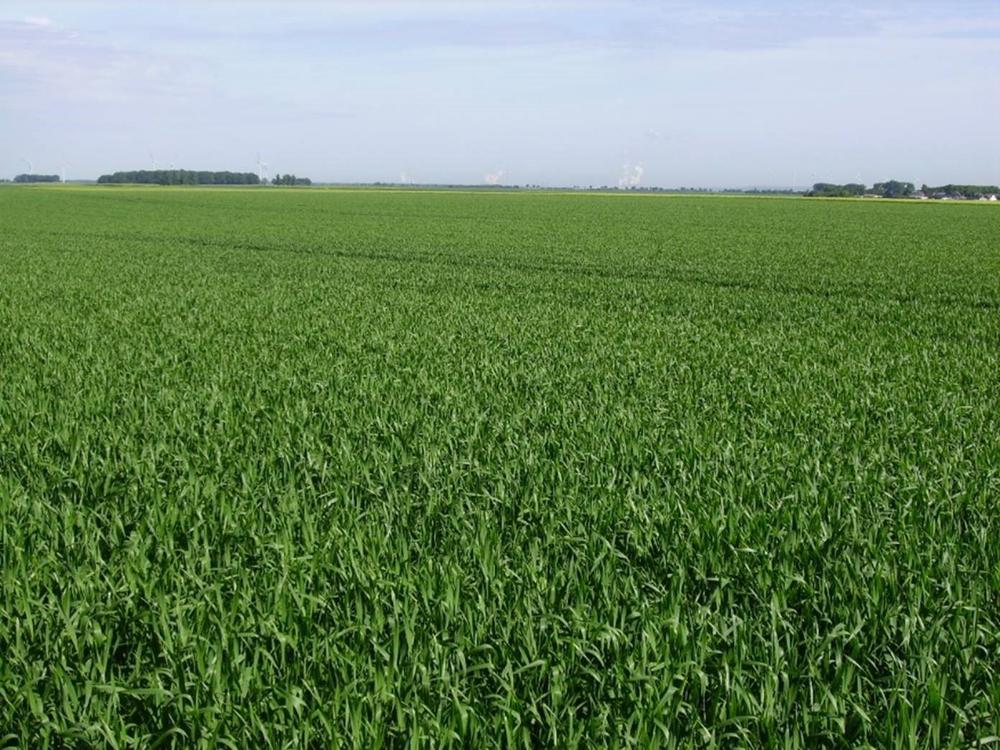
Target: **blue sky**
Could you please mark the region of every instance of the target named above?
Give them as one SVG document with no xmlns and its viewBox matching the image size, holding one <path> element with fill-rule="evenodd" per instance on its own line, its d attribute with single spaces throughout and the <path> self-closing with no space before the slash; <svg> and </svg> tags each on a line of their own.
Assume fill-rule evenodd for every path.
<svg viewBox="0 0 1000 750">
<path fill-rule="evenodd" d="M 927 182 L 1000 182 L 1000 2 L 971 0 L 940 2 L 769 0 L 614 0 L 369 0 L 365 2 L 183 2 L 23 2 L 0 1 L 0 177 L 28 169 L 85 178 L 113 170 L 158 167 L 254 170 L 258 151 L 272 172 L 293 172 L 319 180 L 608 185 L 624 182 L 668 186 L 800 186 L 820 180 L 871 182 L 892 177 Z"/>
</svg>

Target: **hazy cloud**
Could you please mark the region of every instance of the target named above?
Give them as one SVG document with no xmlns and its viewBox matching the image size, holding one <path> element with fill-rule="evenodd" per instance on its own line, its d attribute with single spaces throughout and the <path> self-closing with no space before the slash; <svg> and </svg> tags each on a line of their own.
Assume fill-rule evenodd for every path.
<svg viewBox="0 0 1000 750">
<path fill-rule="evenodd" d="M 185 80 L 176 59 L 153 50 L 134 49 L 95 39 L 55 24 L 47 18 L 37 17 L 13 22 L 0 20 L 0 88 L 8 94 L 27 93 L 31 96 L 30 106 L 35 106 L 34 98 L 41 96 L 53 103 L 64 100 L 93 102 L 126 101 L 139 97 L 175 95 L 186 96 L 199 92 L 199 84 L 190 77 Z"/>
</svg>

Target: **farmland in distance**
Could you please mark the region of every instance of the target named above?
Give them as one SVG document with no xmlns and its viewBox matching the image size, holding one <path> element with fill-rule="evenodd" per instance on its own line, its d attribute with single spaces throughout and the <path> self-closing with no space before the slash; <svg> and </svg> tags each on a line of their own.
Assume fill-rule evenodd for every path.
<svg viewBox="0 0 1000 750">
<path fill-rule="evenodd" d="M 968 747 L 1000 736 L 1000 212 L 995 206 L 790 199 L 403 191 L 74 188 L 0 189 L 0 746 L 353 746 Z"/>
</svg>

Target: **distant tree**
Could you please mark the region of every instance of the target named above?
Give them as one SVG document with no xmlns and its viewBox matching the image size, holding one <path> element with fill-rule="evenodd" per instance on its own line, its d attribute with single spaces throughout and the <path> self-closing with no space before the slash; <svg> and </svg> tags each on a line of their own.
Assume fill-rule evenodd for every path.
<svg viewBox="0 0 1000 750">
<path fill-rule="evenodd" d="M 308 186 L 312 184 L 312 181 L 308 178 L 301 178 L 297 177 L 293 174 L 285 174 L 287 175 L 276 174 L 272 180 L 272 184 L 278 186 Z"/>
<path fill-rule="evenodd" d="M 865 195 L 869 192 L 867 187 L 858 183 L 849 183 L 844 185 L 829 183 L 816 183 L 806 195 L 813 197 L 856 197 Z M 914 183 L 891 180 L 886 182 L 877 183 L 869 190 L 872 194 L 889 198 L 899 198 L 912 197 L 915 192 Z"/>
<path fill-rule="evenodd" d="M 12 180 L 16 183 L 49 183 L 60 182 L 61 178 L 57 175 L 29 174 L 19 174 Z"/>
<path fill-rule="evenodd" d="M 1000 187 L 993 185 L 966 185 L 949 184 L 937 187 L 932 187 L 925 185 L 923 187 L 924 193 L 931 196 L 942 197 L 972 199 L 977 199 L 985 196 L 1000 194 Z"/>
<path fill-rule="evenodd" d="M 913 197 L 915 190 L 913 183 L 894 180 L 875 184 L 872 189 L 873 193 L 888 198 L 894 198 Z"/>
<path fill-rule="evenodd" d="M 851 183 L 844 185 L 829 183 L 816 183 L 811 190 L 805 194 L 811 197 L 854 197 L 863 196 L 866 192 L 866 186 L 855 183 Z"/>
<path fill-rule="evenodd" d="M 259 175 L 251 172 L 246 173 L 176 170 L 140 170 L 136 171 L 115 172 L 109 175 L 102 175 L 98 180 L 98 184 L 147 184 L 170 185 L 255 185 L 260 183 Z"/>
</svg>

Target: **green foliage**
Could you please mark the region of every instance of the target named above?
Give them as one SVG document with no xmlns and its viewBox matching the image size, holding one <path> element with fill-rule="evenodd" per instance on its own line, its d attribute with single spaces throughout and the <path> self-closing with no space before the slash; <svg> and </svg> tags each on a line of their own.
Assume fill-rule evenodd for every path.
<svg viewBox="0 0 1000 750">
<path fill-rule="evenodd" d="M 141 170 L 137 171 L 116 172 L 109 175 L 102 175 L 98 180 L 98 184 L 143 184 L 166 185 L 255 185 L 260 184 L 259 176 L 253 172 L 244 173 L 178 170 Z"/>
<path fill-rule="evenodd" d="M 976 199 L 986 196 L 995 195 L 1000 195 L 1000 187 L 993 185 L 963 185 L 950 184 L 942 186 L 934 187 L 923 185 L 922 191 L 925 195 L 934 196 L 955 198 Z"/>
<path fill-rule="evenodd" d="M 62 188 L 0 191 L 0 737 L 20 747 L 957 747 L 991 747 L 1000 733 L 1000 346 L 1000 212 L 989 206 L 679 197 L 386 191 L 261 191 Z"/>
<path fill-rule="evenodd" d="M 864 185 L 851 183 L 845 185 L 841 185 L 828 183 L 816 183 L 813 188 L 807 195 L 811 197 L 859 197 L 864 195 L 868 191 Z"/>
<path fill-rule="evenodd" d="M 297 177 L 293 174 L 288 174 L 284 175 L 278 174 L 271 181 L 273 185 L 280 186 L 310 186 L 312 183 L 311 179 L 307 178 L 301 178 Z"/>
<path fill-rule="evenodd" d="M 807 195 L 811 197 L 859 197 L 869 193 L 880 197 L 891 198 L 902 198 L 911 197 L 916 193 L 913 183 L 891 180 L 886 182 L 877 183 L 869 190 L 865 185 L 854 183 L 843 185 L 828 183 L 816 183 Z"/>
<path fill-rule="evenodd" d="M 20 174 L 15 176 L 13 182 L 18 183 L 56 183 L 61 181 L 59 175 L 27 174 Z"/>
<path fill-rule="evenodd" d="M 877 195 L 888 198 L 898 198 L 913 197 L 915 190 L 913 183 L 892 180 L 882 183 L 876 183 L 873 187 L 872 192 Z"/>
</svg>

